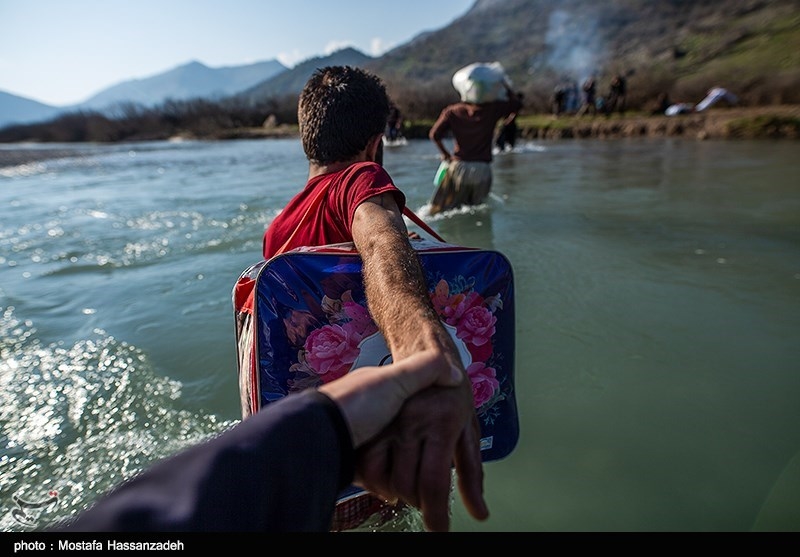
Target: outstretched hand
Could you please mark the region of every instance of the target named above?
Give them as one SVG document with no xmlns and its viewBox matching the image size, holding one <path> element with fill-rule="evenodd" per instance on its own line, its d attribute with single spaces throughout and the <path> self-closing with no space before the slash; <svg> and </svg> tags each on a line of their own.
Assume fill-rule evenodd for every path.
<svg viewBox="0 0 800 557">
<path fill-rule="evenodd" d="M 488 509 L 483 496 L 483 471 L 479 445 L 480 430 L 474 410 L 472 392 L 468 379 L 463 381 L 455 388 L 433 387 L 426 389 L 408 400 L 393 423 L 377 437 L 359 451 L 356 466 L 356 484 L 389 500 L 401 500 L 421 510 L 426 529 L 430 531 L 448 531 L 450 522 L 450 495 L 453 465 L 458 479 L 458 487 L 465 507 L 474 518 L 481 520 L 488 518 Z M 444 369 L 450 369 L 445 356 L 440 356 L 439 365 Z"/>
<path fill-rule="evenodd" d="M 428 387 L 435 385 L 443 387 L 453 387 L 463 383 L 465 379 L 461 371 L 448 365 L 445 359 L 432 349 L 414 354 L 400 361 L 384 366 L 370 366 L 357 369 L 334 381 L 319 387 L 319 391 L 324 393 L 337 403 L 350 429 L 354 447 L 358 448 L 374 437 L 390 423 L 411 396 Z"/>
</svg>

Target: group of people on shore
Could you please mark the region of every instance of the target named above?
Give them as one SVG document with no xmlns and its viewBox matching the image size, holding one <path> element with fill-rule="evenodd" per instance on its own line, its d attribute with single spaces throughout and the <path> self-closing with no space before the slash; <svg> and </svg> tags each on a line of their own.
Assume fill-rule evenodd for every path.
<svg viewBox="0 0 800 557">
<path fill-rule="evenodd" d="M 577 82 L 566 80 L 555 87 L 550 101 L 551 111 L 554 117 L 558 117 L 564 114 L 574 114 L 578 116 L 603 114 L 608 116 L 615 112 L 622 114 L 627 110 L 627 79 L 631 72 L 615 74 L 609 84 L 607 95 L 600 95 L 598 91 L 598 79 L 596 74 L 591 74 L 584 79 L 579 90 Z"/>
<path fill-rule="evenodd" d="M 609 116 L 615 112 L 622 114 L 627 110 L 627 78 L 633 72 L 629 71 L 625 74 L 617 73 L 610 81 L 607 95 L 603 96 L 598 94 L 598 84 L 596 74 L 591 74 L 585 79 L 581 87 L 583 99 L 579 107 L 575 109 L 573 104 L 571 109 L 568 99 L 572 90 L 571 97 L 576 97 L 577 85 L 561 84 L 557 85 L 551 99 L 552 115 L 557 118 L 563 114 L 574 114 L 580 117 L 588 114 Z M 696 112 L 703 112 L 720 101 L 732 106 L 740 102 L 737 96 L 725 88 L 718 86 L 714 86 L 708 90 L 705 97 L 698 104 L 687 102 L 671 102 L 667 93 L 661 93 L 651 114 L 660 114 L 671 116 Z"/>
</svg>

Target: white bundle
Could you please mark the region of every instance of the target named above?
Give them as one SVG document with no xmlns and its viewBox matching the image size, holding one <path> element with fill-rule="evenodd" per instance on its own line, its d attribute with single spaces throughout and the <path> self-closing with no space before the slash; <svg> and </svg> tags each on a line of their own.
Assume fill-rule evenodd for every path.
<svg viewBox="0 0 800 557">
<path fill-rule="evenodd" d="M 482 103 L 508 99 L 507 86 L 511 87 L 511 82 L 500 62 L 484 63 L 477 62 L 469 65 L 459 70 L 453 75 L 452 84 L 459 94 L 463 102 L 476 103 Z"/>
</svg>

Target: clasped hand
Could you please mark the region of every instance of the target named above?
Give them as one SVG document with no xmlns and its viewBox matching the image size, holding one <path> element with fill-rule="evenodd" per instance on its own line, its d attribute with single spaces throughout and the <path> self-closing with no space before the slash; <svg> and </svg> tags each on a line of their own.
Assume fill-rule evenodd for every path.
<svg viewBox="0 0 800 557">
<path fill-rule="evenodd" d="M 357 452 L 355 484 L 390 501 L 400 500 L 421 510 L 426 529 L 430 531 L 448 531 L 450 523 L 450 494 L 453 466 L 456 473 L 460 495 L 467 511 L 476 519 L 483 520 L 489 516 L 483 493 L 483 471 L 479 445 L 480 430 L 473 404 L 472 390 L 469 381 L 462 371 L 453 368 L 442 354 L 429 350 L 380 368 L 367 368 L 351 372 L 345 379 L 356 374 L 368 374 L 375 383 L 385 378 L 383 392 L 365 389 L 348 397 L 336 392 L 338 380 L 319 388 L 337 400 L 350 426 Z"/>
</svg>

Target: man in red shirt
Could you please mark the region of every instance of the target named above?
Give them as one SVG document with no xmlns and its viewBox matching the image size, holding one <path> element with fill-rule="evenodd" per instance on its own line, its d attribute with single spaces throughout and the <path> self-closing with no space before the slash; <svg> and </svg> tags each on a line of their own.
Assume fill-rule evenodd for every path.
<svg viewBox="0 0 800 557">
<path fill-rule="evenodd" d="M 299 99 L 298 116 L 302 144 L 309 163 L 308 182 L 269 226 L 264 235 L 263 254 L 265 258 L 295 247 L 352 241 L 362 258 L 364 286 L 370 313 L 389 346 L 394 362 L 426 349 L 436 352 L 450 366 L 467 376 L 454 343 L 439 319 L 431 303 L 422 268 L 409 239 L 402 213 L 405 197 L 382 166 L 382 138 L 391 104 L 380 78 L 354 67 L 332 66 L 316 70 L 304 87 Z M 452 388 L 435 387 L 407 402 L 391 427 L 395 431 L 360 449 L 373 457 L 363 459 L 369 469 L 359 470 L 364 488 L 389 500 L 399 500 L 422 510 L 435 530 L 444 530 L 449 522 L 451 467 L 454 463 L 463 500 L 473 516 L 479 519 L 489 516 L 483 498 L 483 471 L 479 444 L 480 430 L 473 403 L 471 382 L 467 380 Z"/>
<path fill-rule="evenodd" d="M 449 162 L 447 174 L 435 193 L 431 202 L 430 214 L 434 214 L 464 205 L 476 205 L 484 202 L 489 194 L 492 182 L 492 173 L 491 168 L 494 131 L 499 120 L 519 111 L 522 106 L 522 95 L 515 94 L 505 82 L 507 100 L 497 100 L 481 103 L 475 103 L 463 101 L 445 107 L 429 132 L 429 137 L 436 145 L 441 154 L 443 160 Z M 454 151 L 452 155 L 443 142 L 448 133 L 452 134 L 454 141 Z"/>
</svg>

